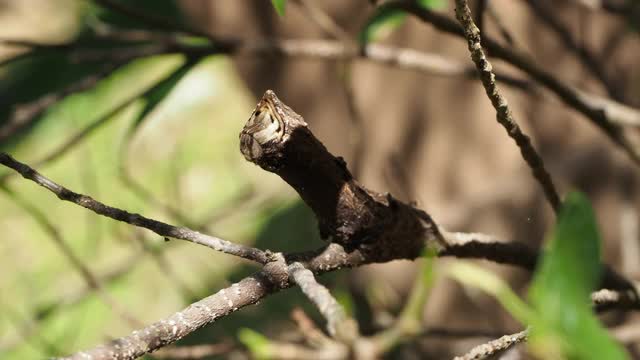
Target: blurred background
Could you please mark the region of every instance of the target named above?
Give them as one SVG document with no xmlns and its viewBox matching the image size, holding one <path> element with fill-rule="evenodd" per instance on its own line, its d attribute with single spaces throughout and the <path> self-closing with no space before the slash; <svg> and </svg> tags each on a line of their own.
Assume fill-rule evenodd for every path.
<svg viewBox="0 0 640 360">
<path fill-rule="evenodd" d="M 334 155 L 344 157 L 357 178 L 365 187 L 416 203 L 448 230 L 485 233 L 539 247 L 555 218 L 517 148 L 495 120 L 495 113 L 478 80 L 462 74 L 427 73 L 360 59 L 337 60 L 252 53 L 207 56 L 192 64 L 181 55 L 129 56 L 127 51 L 151 46 L 153 39 L 137 34 L 145 25 L 86 0 L 0 0 L 0 148 L 61 184 L 106 203 L 170 223 L 189 226 L 226 239 L 278 251 L 310 250 L 321 245 L 313 214 L 283 181 L 245 161 L 238 149 L 238 134 L 264 90 L 271 89 L 309 123 L 312 130 Z M 34 359 L 66 354 L 100 343 L 170 314 L 257 270 L 253 265 L 186 242 L 171 240 L 104 218 L 58 199 L 39 187 L 0 168 L 0 327 L 0 357 L 4 359 Z M 541 154 L 561 194 L 576 188 L 585 192 L 594 205 L 604 239 L 604 260 L 630 279 L 640 280 L 638 220 L 638 166 L 595 126 L 509 65 L 495 60 L 495 69 L 522 82 L 523 86 L 500 85 L 515 117 Z M 536 64 L 574 87 L 640 107 L 640 45 L 636 12 L 623 14 L 606 11 L 589 1 L 533 1 L 491 0 L 485 12 L 483 31 L 528 54 Z M 137 0 L 123 2 L 152 16 L 162 16 L 224 39 L 331 39 L 356 43 L 376 10 L 371 1 L 288 1 L 285 15 L 279 17 L 268 0 Z M 475 334 L 442 337 L 436 331 L 396 350 L 390 358 L 449 358 L 493 337 L 518 331 L 518 324 L 491 298 L 439 277 L 428 301 L 424 321 L 426 329 L 477 330 Z M 364 334 L 386 327 L 402 308 L 413 281 L 416 263 L 400 261 L 326 275 L 320 279 L 359 321 Z M 274 339 L 289 340 L 299 336 L 289 314 L 298 307 L 322 324 L 322 318 L 297 289 L 290 289 L 221 320 L 182 340 L 180 345 L 219 344 L 226 346 L 219 358 L 247 358 L 237 334 L 247 327 Z M 380 25 L 369 41 L 437 54 L 452 64 L 471 65 L 465 42 L 410 17 Z M 608 88 L 570 47 L 562 33 L 593 54 L 608 81 Z M 504 275 L 518 291 L 525 292 L 530 273 L 483 262 L 479 263 Z M 98 291 L 88 286 L 73 258 L 85 264 L 105 289 Z M 453 1 L 433 1 L 432 9 L 453 18 Z M 629 318 L 615 313 L 604 318 L 614 328 Z M 336 24 L 324 27 L 313 9 L 328 15 Z M 560 34 L 548 23 L 552 18 L 564 27 Z M 121 46 L 119 35 L 126 35 L 127 47 Z M 67 44 L 47 47 L 32 44 Z M 437 268 L 450 260 L 440 259 Z"/>
</svg>

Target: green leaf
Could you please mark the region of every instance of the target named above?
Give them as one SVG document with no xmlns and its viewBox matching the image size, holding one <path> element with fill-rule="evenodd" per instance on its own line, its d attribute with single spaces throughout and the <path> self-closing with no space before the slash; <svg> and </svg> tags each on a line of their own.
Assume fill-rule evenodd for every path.
<svg viewBox="0 0 640 360">
<path fill-rule="evenodd" d="M 562 208 L 559 213 L 556 226 L 547 242 L 548 250 L 536 272 L 531 289 L 530 295 L 532 302 L 556 314 L 563 313 L 562 306 L 566 305 L 568 301 L 585 306 L 589 305 L 589 295 L 597 286 L 601 275 L 600 252 L 600 238 L 594 214 L 588 200 L 582 194 L 575 192 L 568 195 Z"/>
<path fill-rule="evenodd" d="M 353 297 L 347 288 L 336 288 L 331 290 L 336 300 L 341 306 L 344 310 L 348 316 L 354 316 L 355 312 L 356 305 L 354 303 Z"/>
<path fill-rule="evenodd" d="M 437 257 L 438 251 L 436 248 L 426 247 L 424 248 L 422 255 L 424 263 L 421 267 L 421 279 L 423 283 L 430 289 L 433 285 L 435 279 L 435 275 L 434 264 Z"/>
<path fill-rule="evenodd" d="M 135 119 L 133 127 L 137 128 L 147 115 L 153 111 L 169 94 L 184 76 L 195 66 L 196 62 L 188 60 L 188 61 L 178 68 L 170 75 L 155 86 L 154 89 L 144 96 L 145 106 Z"/>
<path fill-rule="evenodd" d="M 386 7 L 380 7 L 373 16 L 367 23 L 364 28 L 360 33 L 358 37 L 360 45 L 365 45 L 371 42 L 378 41 L 386 37 L 394 30 L 403 24 L 407 14 L 402 10 Z M 426 9 L 431 9 L 442 8 L 446 4 L 446 0 L 418 0 L 417 3 L 422 7 Z"/>
<path fill-rule="evenodd" d="M 151 14 L 155 17 L 159 17 L 169 19 L 177 24 L 186 25 L 186 19 L 179 6 L 177 0 L 115 0 L 114 2 L 119 3 L 123 6 L 143 13 Z M 134 17 L 103 7 L 95 3 L 87 9 L 85 16 L 85 21 L 90 22 L 97 18 L 101 21 L 114 26 L 126 28 L 138 28 L 148 25 Z"/>
<path fill-rule="evenodd" d="M 104 65 L 100 63 L 84 63 L 76 64 L 69 62 L 67 55 L 46 49 L 35 49 L 30 56 L 15 62 L 0 71 L 0 126 L 16 115 L 21 108 L 30 107 L 49 98 L 54 94 L 61 94 L 61 90 L 75 83 L 81 82 L 90 75 L 98 73 Z M 25 128 L 16 136 L 0 144 L 0 149 L 18 142 L 20 138 L 31 130 L 32 126 Z M 49 109 L 41 111 L 30 125 L 35 125 Z"/>
<path fill-rule="evenodd" d="M 447 0 L 417 0 L 418 4 L 427 9 L 441 9 L 445 7 L 447 3 Z"/>
<path fill-rule="evenodd" d="M 173 90 L 183 77 L 194 67 L 197 62 L 188 60 L 186 62 L 173 71 L 165 78 L 151 88 L 142 98 L 144 105 L 140 111 L 135 117 L 124 135 L 123 139 L 120 144 L 119 155 L 119 166 L 121 178 L 125 184 L 135 191 L 143 198 L 148 201 L 150 196 L 148 191 L 144 188 L 130 176 L 127 170 L 126 157 L 131 140 L 147 117 Z M 191 225 L 187 219 L 178 219 L 182 222 Z M 175 213 L 180 215 L 180 212 Z"/>
<path fill-rule="evenodd" d="M 279 16 L 284 16 L 285 14 L 286 0 L 271 0 L 273 6 Z"/>
<path fill-rule="evenodd" d="M 238 334 L 238 338 L 240 342 L 248 348 L 254 358 L 260 360 L 265 360 L 271 358 L 271 345 L 269 340 L 263 335 L 251 329 L 247 328 L 241 328 Z"/>
<path fill-rule="evenodd" d="M 459 262 L 451 265 L 447 268 L 447 274 L 462 284 L 481 290 L 498 300 L 505 309 L 520 322 L 524 324 L 530 323 L 536 316 L 535 311 L 528 305 L 516 294 L 513 291 L 506 282 L 494 274 L 478 266 L 463 262 Z"/>
<path fill-rule="evenodd" d="M 394 30 L 403 24 L 407 14 L 401 10 L 385 8 L 380 8 L 368 22 L 360 33 L 359 36 L 359 41 L 361 45 L 365 45 L 368 43 L 380 40 L 386 37 Z"/>
<path fill-rule="evenodd" d="M 530 301 L 539 314 L 533 325 L 531 343 L 534 348 L 556 349 L 564 356 L 571 359 L 626 359 L 625 352 L 611 339 L 593 314 L 590 302 L 590 294 L 598 286 L 601 274 L 600 249 L 600 237 L 594 213 L 587 198 L 580 193 L 575 192 L 568 195 L 559 213 L 557 223 L 548 241 L 548 249 L 536 271 L 529 295 Z"/>
<path fill-rule="evenodd" d="M 437 257 L 437 249 L 428 247 L 424 248 L 422 256 L 422 262 L 420 268 L 419 273 L 407 302 L 399 317 L 399 320 L 406 331 L 418 334 L 422 328 L 422 322 L 424 309 L 435 280 L 435 273 L 434 264 Z"/>
</svg>

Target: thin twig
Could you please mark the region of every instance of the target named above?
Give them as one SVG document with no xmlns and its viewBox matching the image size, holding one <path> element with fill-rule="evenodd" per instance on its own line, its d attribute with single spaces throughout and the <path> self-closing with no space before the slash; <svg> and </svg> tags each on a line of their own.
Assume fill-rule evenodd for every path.
<svg viewBox="0 0 640 360">
<path fill-rule="evenodd" d="M 350 162 L 350 169 L 354 177 L 358 179 L 361 174 L 364 154 L 367 146 L 363 116 L 356 102 L 355 89 L 353 78 L 353 70 L 355 66 L 355 59 L 347 59 L 337 64 L 339 79 L 342 87 L 351 125 L 351 129 L 350 140 L 353 151 L 352 159 Z M 313 22 L 328 35 L 350 47 L 357 45 L 356 41 L 338 24 L 324 11 L 311 0 L 297 0 L 297 2 Z"/>
<path fill-rule="evenodd" d="M 172 21 L 171 19 L 155 15 L 121 2 L 110 0 L 94 0 L 92 1 L 104 8 L 123 15 L 132 19 L 140 20 L 142 23 L 161 31 L 179 31 L 190 35 L 202 37 L 209 37 L 209 35 L 205 32 L 194 29 Z"/>
<path fill-rule="evenodd" d="M 513 116 L 505 98 L 501 95 L 495 80 L 491 64 L 485 55 L 481 45 L 481 39 L 479 31 L 474 23 L 466 0 L 456 0 L 456 17 L 463 27 L 465 35 L 468 41 L 468 45 L 472 60 L 476 64 L 482 83 L 493 106 L 496 110 L 497 120 L 505 129 L 510 137 L 515 141 L 519 148 L 524 159 L 531 169 L 534 176 L 542 188 L 546 197 L 553 209 L 557 212 L 561 205 L 560 198 L 549 174 L 544 166 L 544 162 L 531 143 L 529 138 L 520 128 Z"/>
<path fill-rule="evenodd" d="M 109 343 L 90 350 L 76 353 L 64 359 L 84 360 L 111 359 L 131 360 L 165 346 L 178 340 L 198 329 L 249 305 L 255 304 L 267 295 L 291 286 L 287 266 L 281 261 L 268 263 L 261 271 L 238 282 L 208 297 L 194 303 L 182 310 L 162 320 L 156 322 L 127 336 L 114 340 Z M 304 259 L 304 266 L 313 272 L 324 272 L 333 271 L 346 266 L 360 266 L 365 259 L 359 251 L 346 253 L 340 245 L 332 244 L 317 251 L 290 255 L 295 258 Z"/>
<path fill-rule="evenodd" d="M 446 246 L 438 252 L 438 257 L 451 256 L 459 258 L 485 259 L 496 263 L 515 266 L 534 272 L 540 255 L 537 251 L 520 242 L 505 242 L 487 234 L 473 233 L 449 232 L 439 227 Z M 600 287 L 613 290 L 621 297 L 614 302 L 626 303 L 622 307 L 628 308 L 628 304 L 640 305 L 640 298 L 637 292 L 637 286 L 629 280 L 618 274 L 607 265 L 603 264 L 603 274 Z"/>
<path fill-rule="evenodd" d="M 21 129 L 31 124 L 48 109 L 70 95 L 80 92 L 88 90 L 96 86 L 99 81 L 112 74 L 113 72 L 129 63 L 132 59 L 127 59 L 122 61 L 113 63 L 109 63 L 104 66 L 95 73 L 90 74 L 68 85 L 57 91 L 46 94 L 27 104 L 21 105 L 16 105 L 10 118 L 0 126 L 0 143 L 4 142 Z"/>
<path fill-rule="evenodd" d="M 266 264 L 263 270 L 211 296 L 193 304 L 184 310 L 133 333 L 129 336 L 115 340 L 109 344 L 72 356 L 77 359 L 100 359 L 107 358 L 132 359 L 176 341 L 199 328 L 248 305 L 253 304 L 271 293 L 291 286 L 289 270 L 284 264 L 300 261 L 304 267 L 313 273 L 319 274 L 345 267 L 354 267 L 378 260 L 377 254 L 356 249 L 348 252 L 341 246 L 334 243 L 324 248 L 309 252 L 284 255 L 284 261 L 268 261 L 276 258 L 256 249 L 248 248 L 251 253 L 258 251 L 258 255 L 252 256 L 263 260 Z M 14 160 L 10 156 L 0 153 L 0 162 L 18 171 L 25 177 L 52 191 L 63 200 L 68 200 L 101 214 L 108 214 L 118 220 L 124 220 L 131 224 L 158 230 L 158 234 L 176 237 L 186 235 L 188 241 L 194 235 L 198 241 L 204 236 L 183 228 L 178 228 L 104 205 L 86 196 L 81 195 L 64 188 L 41 175 L 29 167 Z M 445 249 L 439 255 L 448 255 L 463 254 L 467 257 L 485 258 L 498 262 L 510 263 L 531 268 L 530 262 L 534 264 L 538 255 L 522 252 L 507 261 L 492 246 L 478 247 L 470 239 L 466 244 L 472 249 L 464 251 L 463 236 L 457 236 L 457 249 L 449 252 Z M 243 255 L 247 248 L 239 245 L 231 244 L 232 248 Z M 628 298 L 628 293 L 621 293 L 620 302 Z M 514 249 L 506 252 L 512 254 L 518 254 L 519 248 Z M 630 300 L 637 303 L 637 297 Z"/>
<path fill-rule="evenodd" d="M 132 359 L 176 341 L 199 328 L 248 305 L 254 304 L 270 294 L 291 286 L 286 268 L 278 271 L 265 267 L 262 271 L 239 282 L 209 297 L 192 304 L 184 310 L 174 314 L 168 318 L 136 331 L 130 335 L 116 340 L 108 344 L 83 352 L 73 355 L 68 359 L 103 359 L 107 358 Z M 318 274 L 332 271 L 346 267 L 356 267 L 368 262 L 367 258 L 357 250 L 347 253 L 339 244 L 331 244 L 324 248 L 314 251 L 295 254 L 290 254 L 285 256 L 288 262 L 301 261 L 307 269 Z M 476 258 L 486 258 L 496 261 L 493 257 L 493 251 L 487 251 L 480 248 Z M 522 259 L 529 256 L 527 253 L 519 255 Z"/>
<path fill-rule="evenodd" d="M 594 75 L 605 88 L 611 97 L 618 101 L 622 101 L 623 97 L 619 89 L 612 81 L 604 69 L 603 63 L 587 48 L 574 39 L 569 28 L 564 25 L 556 16 L 556 12 L 551 10 L 540 1 L 532 0 L 524 0 L 537 16 L 539 20 L 543 22 L 563 43 L 567 49 L 577 56 L 577 57 L 584 65 L 588 69 L 590 73 Z"/>
<path fill-rule="evenodd" d="M 508 349 L 513 346 L 526 340 L 530 331 L 527 329 L 517 333 L 503 336 L 498 339 L 476 346 L 470 351 L 464 355 L 455 357 L 454 360 L 476 360 L 487 359 L 498 353 Z"/>
<path fill-rule="evenodd" d="M 342 307 L 330 293 L 328 289 L 317 282 L 312 272 L 304 267 L 301 263 L 297 262 L 289 265 L 289 272 L 294 282 L 300 287 L 303 292 L 316 306 L 327 321 L 327 329 L 330 335 L 344 343 L 349 344 L 356 340 L 358 333 L 357 323 L 351 318 L 346 313 Z"/>
<path fill-rule="evenodd" d="M 136 358 L 172 343 L 200 328 L 244 307 L 255 303 L 268 294 L 272 285 L 264 274 L 261 273 L 248 277 L 233 285 L 197 302 L 190 305 L 186 308 L 168 317 L 139 330 L 134 331 L 128 336 L 114 340 L 106 344 L 87 351 L 79 352 L 63 359 L 86 360 L 111 359 L 128 360 Z"/>
<path fill-rule="evenodd" d="M 636 164 L 640 165 L 640 138 L 630 129 L 626 129 L 621 126 L 640 123 L 640 110 L 619 103 L 613 100 L 601 98 L 578 90 L 566 84 L 548 72 L 542 69 L 532 62 L 528 57 L 514 49 L 505 47 L 486 35 L 483 40 L 483 44 L 488 50 L 492 56 L 508 62 L 526 73 L 560 98 L 565 104 L 581 113 L 604 132 L 612 141 L 622 147 L 625 151 Z M 385 7 L 402 9 L 444 32 L 458 36 L 465 37 L 464 32 L 459 24 L 445 16 L 429 10 L 410 2 L 392 0 L 381 6 Z"/>
<path fill-rule="evenodd" d="M 176 341 L 199 328 L 246 306 L 256 303 L 269 294 L 286 288 L 292 285 L 288 280 L 289 276 L 286 269 L 275 270 L 266 266 L 262 271 L 189 306 L 185 309 L 165 319 L 134 332 L 130 335 L 113 341 L 108 344 L 70 356 L 68 359 L 132 359 Z M 345 267 L 353 267 L 362 265 L 368 261 L 358 250 L 347 253 L 339 244 L 331 244 L 325 248 L 310 252 L 286 255 L 288 261 L 302 261 L 306 268 L 318 274 L 332 271 Z M 484 254 L 477 254 L 481 258 L 486 257 L 491 258 L 491 251 Z M 520 256 L 527 257 L 528 253 Z"/>
<path fill-rule="evenodd" d="M 104 284 L 109 284 L 119 279 L 128 274 L 139 265 L 143 263 L 142 261 L 147 254 L 160 258 L 165 257 L 165 253 L 177 243 L 173 242 L 167 243 L 160 246 L 152 246 L 141 239 L 144 243 L 144 249 L 136 252 L 132 254 L 105 272 L 96 275 L 100 282 Z M 87 286 L 71 294 L 51 301 L 43 306 L 38 307 L 35 311 L 35 318 L 40 320 L 46 316 L 48 317 L 66 307 L 69 308 L 79 303 L 92 294 L 93 290 L 91 287 Z M 239 210 L 236 206 L 231 206 L 239 201 L 243 202 L 247 194 L 243 193 L 228 201 L 228 205 L 222 206 L 208 216 L 195 229 L 199 231 L 203 231 L 230 215 Z M 16 341 L 9 343 L 0 343 L 0 352 L 5 351 L 9 351 L 20 343 Z M 195 294 L 184 285 L 185 293 L 194 298 Z M 23 329 L 31 329 L 34 327 L 25 323 Z M 30 331 L 30 335 L 35 331 Z M 261 203 L 265 203 L 264 199 Z"/>
<path fill-rule="evenodd" d="M 591 293 L 591 300 L 594 305 L 597 312 L 600 312 L 613 309 L 626 310 L 624 309 L 633 310 L 640 310 L 640 304 L 637 299 L 637 294 L 630 290 L 619 290 L 615 291 L 607 289 L 602 289 Z"/>
<path fill-rule="evenodd" d="M 318 6 L 316 1 L 310 0 L 297 0 L 292 3 L 298 4 L 305 13 L 309 19 L 313 21 L 323 32 L 335 39 L 348 43 L 353 42 L 353 40 L 345 30 L 333 20 L 333 18 Z"/>
<path fill-rule="evenodd" d="M 378 356 L 387 353 L 392 349 L 402 343 L 409 342 L 425 333 L 422 319 L 426 302 L 432 285 L 432 279 L 428 279 L 428 284 L 423 274 L 431 271 L 432 263 L 432 259 L 428 258 L 424 258 L 417 275 L 410 296 L 400 314 L 393 325 L 370 338 L 369 339 L 374 348 L 373 352 Z"/>
<path fill-rule="evenodd" d="M 32 181 L 54 193 L 61 200 L 72 202 L 101 215 L 136 226 L 148 229 L 162 236 L 190 241 L 213 249 L 222 252 L 264 264 L 268 262 L 269 257 L 266 252 L 252 247 L 234 243 L 212 236 L 206 235 L 184 227 L 176 227 L 162 222 L 106 205 L 86 195 L 73 192 L 45 177 L 29 166 L 19 162 L 6 153 L 0 153 L 0 163 L 20 173 L 23 177 Z"/>
<path fill-rule="evenodd" d="M 119 316 L 133 327 L 140 327 L 143 323 L 132 314 L 116 299 L 111 295 L 97 276 L 93 272 L 75 253 L 69 244 L 65 240 L 56 226 L 48 219 L 46 215 L 34 206 L 14 193 L 14 192 L 5 186 L 0 189 L 6 193 L 14 202 L 29 214 L 34 219 L 53 241 L 58 248 L 67 260 L 72 266 L 82 277 L 85 282 L 92 290 L 96 291 L 101 299 L 116 312 Z"/>
<path fill-rule="evenodd" d="M 356 46 L 351 46 L 340 41 L 312 39 L 274 39 L 268 38 L 262 39 L 244 40 L 232 38 L 220 38 L 223 45 L 217 44 L 208 46 L 192 45 L 177 42 L 169 34 L 161 38 L 161 43 L 143 46 L 127 46 L 127 56 L 123 56 L 123 49 L 94 49 L 90 52 L 86 52 L 83 48 L 78 49 L 73 58 L 77 61 L 118 60 L 116 59 L 180 53 L 192 56 L 204 56 L 224 53 L 232 55 L 245 56 L 251 56 L 282 55 L 291 57 L 312 58 L 319 58 L 327 60 L 345 60 L 362 59 L 404 69 L 417 71 L 437 76 L 457 76 L 469 78 L 477 78 L 477 73 L 473 67 L 435 53 L 427 53 L 412 49 L 376 44 L 369 44 L 362 49 Z M 504 74 L 496 74 L 498 80 L 508 85 L 528 91 L 533 87 L 533 83 Z M 63 49 L 54 45 L 51 49 Z"/>
<path fill-rule="evenodd" d="M 296 322 L 297 326 L 301 333 L 305 338 L 308 343 L 312 346 L 317 348 L 322 347 L 327 344 L 331 342 L 332 340 L 324 334 L 306 314 L 300 307 L 297 307 L 292 310 L 291 315 L 292 319 Z"/>
<path fill-rule="evenodd" d="M 488 3 L 486 11 L 487 15 L 490 17 L 497 29 L 500 35 L 507 44 L 512 47 L 518 47 L 515 38 L 511 33 L 503 22 L 502 18 L 499 16 L 498 12 L 495 8 L 494 4 Z M 486 1 L 489 2 L 489 0 Z"/>
<path fill-rule="evenodd" d="M 34 166 L 42 166 L 59 158 L 78 145 L 92 133 L 140 98 L 146 96 L 162 86 L 172 78 L 173 74 L 180 71 L 186 67 L 192 66 L 191 61 L 188 61 L 179 68 L 171 72 L 148 88 L 141 90 L 127 98 L 103 115 L 99 117 L 88 125 L 71 136 L 63 143 L 42 158 L 33 162 Z M 0 176 L 0 184 L 5 183 L 9 177 L 14 175 L 11 173 Z"/>
</svg>

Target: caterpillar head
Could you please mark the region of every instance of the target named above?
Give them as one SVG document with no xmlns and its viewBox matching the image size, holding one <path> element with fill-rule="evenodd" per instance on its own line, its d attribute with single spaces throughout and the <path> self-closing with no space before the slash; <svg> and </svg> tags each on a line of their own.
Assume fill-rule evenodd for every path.
<svg viewBox="0 0 640 360">
<path fill-rule="evenodd" d="M 249 161 L 254 162 L 264 154 L 265 145 L 271 142 L 278 142 L 282 141 L 285 134 L 285 122 L 284 118 L 286 115 L 285 105 L 279 100 L 273 91 L 267 90 L 253 112 L 251 116 L 240 133 L 240 149 L 245 158 Z"/>
</svg>

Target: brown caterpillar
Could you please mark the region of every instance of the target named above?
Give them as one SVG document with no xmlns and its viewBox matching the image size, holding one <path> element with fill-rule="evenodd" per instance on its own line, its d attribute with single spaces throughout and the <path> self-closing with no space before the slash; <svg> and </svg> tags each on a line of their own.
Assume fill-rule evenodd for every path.
<svg viewBox="0 0 640 360">
<path fill-rule="evenodd" d="M 277 110 L 283 106 L 273 91 L 267 90 L 249 119 L 240 134 L 240 148 L 242 153 L 247 160 L 252 162 L 259 158 L 263 155 L 263 146 L 270 141 L 281 141 L 285 132 L 285 124 L 282 118 L 283 115 Z"/>
</svg>

